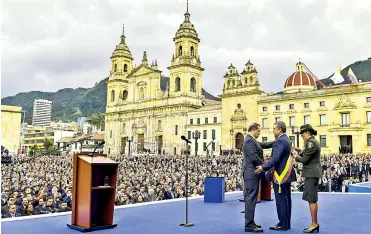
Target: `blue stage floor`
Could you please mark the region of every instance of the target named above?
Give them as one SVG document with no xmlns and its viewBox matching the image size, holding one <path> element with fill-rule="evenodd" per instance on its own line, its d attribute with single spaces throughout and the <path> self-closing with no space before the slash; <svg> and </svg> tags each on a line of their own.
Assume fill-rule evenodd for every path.
<svg viewBox="0 0 371 234">
<path fill-rule="evenodd" d="M 161 234 L 171 234 L 184 233 L 205 234 L 209 233 L 218 234 L 227 234 L 244 233 L 244 214 L 240 213 L 244 208 L 244 204 L 236 199 L 241 198 L 241 193 L 235 193 L 226 195 L 226 202 L 221 204 L 212 204 L 203 202 L 203 198 L 199 199 L 194 199 L 189 201 L 189 221 L 196 226 L 190 227 L 182 227 L 178 226 L 185 221 L 185 201 L 180 201 L 150 205 L 144 205 L 132 207 L 120 208 L 115 210 L 115 223 L 119 224 L 116 228 L 97 232 L 116 234 L 152 234 L 156 233 Z M 319 211 L 320 233 L 333 234 L 369 234 L 371 226 L 371 194 L 359 194 L 321 193 L 319 197 Z M 59 234 L 80 233 L 69 228 L 65 225 L 70 223 L 71 214 L 52 217 L 44 217 L 40 216 L 36 219 L 18 220 L 6 221 L 2 219 L 2 234 L 40 234 L 44 233 Z M 285 233 L 302 233 L 303 228 L 308 226 L 310 222 L 310 217 L 307 203 L 301 200 L 301 193 L 293 193 L 292 229 Z M 269 226 L 277 223 L 277 218 L 275 205 L 275 201 L 258 203 L 256 213 L 256 222 L 262 225 L 265 233 L 276 233 L 278 232 L 269 230 Z"/>
</svg>

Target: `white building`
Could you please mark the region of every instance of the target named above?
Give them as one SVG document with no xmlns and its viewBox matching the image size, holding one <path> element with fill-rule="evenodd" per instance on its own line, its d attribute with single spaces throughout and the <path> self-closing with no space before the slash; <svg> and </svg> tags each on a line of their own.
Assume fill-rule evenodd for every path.
<svg viewBox="0 0 371 234">
<path fill-rule="evenodd" d="M 208 100 L 208 102 L 202 107 L 198 109 L 191 111 L 187 113 L 187 120 L 186 129 L 187 133 L 186 137 L 192 142 L 191 147 L 191 154 L 194 155 L 195 154 L 196 142 L 194 138 L 194 134 L 197 130 L 200 134 L 199 138 L 197 142 L 198 147 L 197 152 L 198 155 L 206 155 L 206 150 L 213 151 L 214 155 L 219 155 L 220 151 L 221 143 L 221 113 L 214 110 L 221 110 L 221 105 L 219 101 Z"/>
<path fill-rule="evenodd" d="M 91 134 L 79 136 L 69 137 L 64 137 L 62 138 L 57 142 L 58 148 L 61 148 L 60 151 L 68 153 L 68 154 L 72 153 L 89 152 L 93 152 L 95 148 L 96 148 L 95 152 L 99 153 L 103 153 L 103 145 L 98 145 L 101 144 L 104 140 L 104 133 L 98 133 L 96 134 Z"/>
<path fill-rule="evenodd" d="M 47 100 L 39 99 L 35 99 L 33 105 L 33 112 L 32 125 L 35 126 L 50 126 L 51 121 L 52 109 L 52 102 Z"/>
</svg>

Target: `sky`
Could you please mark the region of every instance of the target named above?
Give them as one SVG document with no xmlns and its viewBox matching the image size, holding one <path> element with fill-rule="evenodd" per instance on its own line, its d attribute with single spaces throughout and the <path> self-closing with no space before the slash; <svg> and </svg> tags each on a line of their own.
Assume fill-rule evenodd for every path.
<svg viewBox="0 0 371 234">
<path fill-rule="evenodd" d="M 1 10 L 2 14 L 1 31 L 1 97 L 11 96 L 20 92 L 39 91 L 54 92 L 63 88 L 92 87 L 96 83 L 108 76 L 110 69 L 110 57 L 115 47 L 119 43 L 123 24 L 125 24 L 126 42 L 134 57 L 134 64 L 139 65 L 145 50 L 149 61 L 156 59 L 164 75 L 169 75 L 167 68 L 170 64 L 174 49 L 173 38 L 179 26 L 183 22 L 186 9 L 186 0 L 32 0 L 3 0 Z M 267 92 L 277 92 L 283 90 L 285 80 L 295 71 L 295 65 L 300 59 L 320 79 L 328 77 L 341 66 L 344 67 L 354 62 L 371 57 L 371 32 L 370 28 L 371 16 L 371 0 L 303 0 L 297 1 L 257 0 L 189 0 L 190 20 L 194 25 L 201 40 L 199 51 L 203 72 L 203 87 L 213 95 L 221 95 L 223 86 L 223 76 L 231 62 L 241 73 L 248 59 L 254 64 L 257 70 L 261 89 Z"/>
</svg>

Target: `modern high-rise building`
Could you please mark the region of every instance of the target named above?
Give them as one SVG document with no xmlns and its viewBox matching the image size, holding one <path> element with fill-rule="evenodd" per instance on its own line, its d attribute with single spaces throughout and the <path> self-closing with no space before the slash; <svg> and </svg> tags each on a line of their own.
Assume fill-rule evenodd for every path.
<svg viewBox="0 0 371 234">
<path fill-rule="evenodd" d="M 47 100 L 37 99 L 35 99 L 33 105 L 33 112 L 32 125 L 35 126 L 50 126 L 51 121 L 52 107 L 52 102 Z"/>
</svg>

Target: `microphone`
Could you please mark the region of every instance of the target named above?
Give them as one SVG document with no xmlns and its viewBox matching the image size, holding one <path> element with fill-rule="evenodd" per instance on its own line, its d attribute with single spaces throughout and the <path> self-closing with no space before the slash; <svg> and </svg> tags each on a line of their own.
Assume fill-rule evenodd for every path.
<svg viewBox="0 0 371 234">
<path fill-rule="evenodd" d="M 190 142 L 185 136 L 181 136 L 181 139 L 185 141 L 186 141 L 186 142 L 191 144 L 191 140 Z"/>
<path fill-rule="evenodd" d="M 93 155 L 97 149 L 98 148 L 106 143 L 104 142 L 106 141 L 101 141 L 103 142 L 98 143 L 92 153 L 93 154 L 89 154 L 89 155 Z"/>
</svg>

